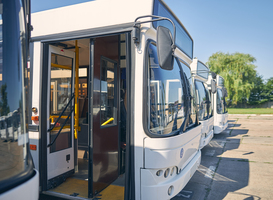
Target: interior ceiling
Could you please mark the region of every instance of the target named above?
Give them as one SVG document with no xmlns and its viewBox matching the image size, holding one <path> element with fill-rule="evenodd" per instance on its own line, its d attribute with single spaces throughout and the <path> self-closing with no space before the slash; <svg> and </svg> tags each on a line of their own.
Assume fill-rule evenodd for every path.
<svg viewBox="0 0 273 200">
<path fill-rule="evenodd" d="M 79 53 L 79 66 L 89 66 L 89 45 L 90 39 L 80 39 L 79 41 L 78 39 Z M 56 45 L 62 48 L 67 51 L 71 51 L 75 52 L 75 40 L 71 40 L 69 41 L 64 41 L 57 44 Z"/>
<path fill-rule="evenodd" d="M 79 66 L 89 66 L 89 47 L 90 39 L 88 38 L 84 39 L 82 39 L 78 40 L 79 52 Z M 67 50 L 75 52 L 75 40 L 71 40 L 67 41 L 63 41 L 54 45 L 58 46 L 63 49 L 66 50 Z M 114 36 L 102 37 L 101 39 L 108 43 L 113 43 L 117 42 L 117 37 L 116 35 Z"/>
</svg>

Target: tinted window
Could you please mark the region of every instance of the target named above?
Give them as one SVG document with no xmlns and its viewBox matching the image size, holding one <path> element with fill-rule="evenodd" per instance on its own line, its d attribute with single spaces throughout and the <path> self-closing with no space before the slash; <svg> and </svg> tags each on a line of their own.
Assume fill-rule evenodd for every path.
<svg viewBox="0 0 273 200">
<path fill-rule="evenodd" d="M 207 104 L 208 110 L 207 108 L 208 112 L 208 115 L 209 117 L 213 115 L 213 109 L 212 105 L 211 92 L 206 88 L 205 87 L 206 91 L 207 99 L 208 100 Z"/>
<path fill-rule="evenodd" d="M 15 182 L 9 181 L 3 182 L 3 181 L 12 179 L 14 177 L 19 175 L 27 170 L 29 166 L 28 163 L 28 153 L 27 149 L 28 141 L 28 137 L 26 129 L 25 114 L 25 92 L 24 77 L 28 77 L 24 73 L 26 70 L 25 28 L 23 10 L 23 8 L 20 0 L 5 0 L 0 2 L 0 125 L 0 133 L 1 137 L 0 142 L 0 147 L 1 151 L 0 160 L 1 165 L 0 170 L 0 190 L 7 186 L 7 184 L 16 184 Z"/>
<path fill-rule="evenodd" d="M 216 110 L 217 108 L 217 113 L 219 114 L 223 114 L 224 112 L 224 102 L 223 97 L 222 90 L 218 88 L 217 91 L 216 96 L 217 94 L 217 98 L 216 102 L 217 100 L 216 104 L 217 106 Z"/>
<path fill-rule="evenodd" d="M 179 130 L 185 118 L 184 113 L 184 93 L 181 81 L 180 73 L 180 69 L 176 61 L 174 64 L 173 70 L 170 71 L 161 69 L 158 64 L 157 53 L 156 46 L 150 42 L 148 50 L 148 130 L 153 134 L 162 135 L 171 133 Z"/>
<path fill-rule="evenodd" d="M 206 90 L 202 82 L 196 80 L 195 82 L 197 98 L 197 108 L 199 112 L 198 113 L 198 119 L 201 121 L 206 119 L 207 118 L 208 110 L 207 103 L 207 99 Z"/>
<path fill-rule="evenodd" d="M 189 124 L 187 125 L 195 124 L 196 122 L 196 111 L 197 113 L 196 106 L 196 99 L 195 86 L 193 82 L 193 77 L 192 79 L 190 68 L 186 65 L 184 63 L 180 62 L 182 66 L 184 72 L 186 76 L 186 81 L 188 82 L 189 88 L 188 87 L 191 97 L 192 97 L 191 100 L 190 117 Z"/>
<path fill-rule="evenodd" d="M 116 109 L 117 107 L 115 99 L 116 99 L 116 87 L 115 89 L 116 81 L 116 65 L 115 61 L 113 61 L 104 57 L 101 57 L 101 88 L 100 93 L 101 95 L 100 100 L 101 126 L 104 126 L 115 125 L 117 120 L 116 121 L 117 117 Z"/>
<path fill-rule="evenodd" d="M 191 58 L 193 58 L 193 41 L 189 35 L 186 31 L 180 24 L 173 16 L 159 1 L 155 0 L 154 7 L 154 12 L 153 10 L 154 15 L 165 17 L 166 17 L 172 20 L 174 23 L 176 27 L 176 36 L 175 41 L 177 46 L 186 54 Z M 173 35 L 173 28 L 172 24 L 169 21 L 165 20 L 161 20 L 163 21 L 154 22 L 153 24 L 156 29 L 158 25 L 166 27 L 172 32 Z"/>
<path fill-rule="evenodd" d="M 208 71 L 209 71 L 207 67 L 202 63 L 198 61 L 197 66 L 197 74 L 202 77 L 206 79 L 208 79 Z"/>
</svg>

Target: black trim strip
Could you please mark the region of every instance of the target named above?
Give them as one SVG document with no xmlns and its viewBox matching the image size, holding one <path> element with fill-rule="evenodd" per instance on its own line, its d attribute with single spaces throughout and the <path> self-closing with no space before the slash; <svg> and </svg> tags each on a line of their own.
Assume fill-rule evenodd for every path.
<svg viewBox="0 0 273 200">
<path fill-rule="evenodd" d="M 134 98 L 135 79 L 134 74 L 135 70 L 134 59 L 133 51 L 134 53 L 134 46 L 133 41 L 131 38 L 131 33 L 126 33 L 126 74 L 127 96 L 127 117 L 128 117 L 126 121 L 126 148 L 125 171 L 125 194 L 124 199 L 127 200 L 134 200 L 135 198 L 135 156 L 134 147 L 135 149 L 134 140 L 134 107 L 135 103 Z"/>
<path fill-rule="evenodd" d="M 93 108 L 93 93 L 94 85 L 93 87 L 94 73 L 94 43 L 95 43 L 94 39 L 90 39 L 90 57 L 88 83 L 88 97 L 89 101 L 88 106 L 88 134 L 89 138 L 88 143 L 89 158 L 88 169 L 88 197 L 91 198 L 93 197 Z"/>
<path fill-rule="evenodd" d="M 40 121 L 39 119 L 40 134 L 41 138 L 39 142 L 40 149 L 39 150 L 39 161 L 40 181 L 42 191 L 46 190 L 47 188 L 47 135 L 47 127 L 48 121 L 47 123 L 48 105 L 48 94 L 47 96 L 48 90 L 48 64 L 49 48 L 49 44 L 42 43 L 42 68 L 40 71 L 40 84 L 41 88 L 40 93 L 40 106 L 39 104 L 40 110 Z"/>
</svg>

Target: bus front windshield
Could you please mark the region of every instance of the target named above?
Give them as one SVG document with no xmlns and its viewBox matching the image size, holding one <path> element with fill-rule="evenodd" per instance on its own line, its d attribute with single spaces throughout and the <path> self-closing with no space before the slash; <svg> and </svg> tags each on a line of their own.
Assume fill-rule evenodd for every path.
<svg viewBox="0 0 273 200">
<path fill-rule="evenodd" d="M 180 69 L 178 64 L 175 60 L 173 70 L 164 70 L 159 67 L 157 56 L 157 50 L 155 44 L 150 43 L 148 50 L 148 97 L 149 95 L 148 102 L 148 129 L 151 134 L 156 135 L 160 135 L 173 134 L 178 132 L 185 118 L 185 114 L 183 89 L 180 74 Z"/>
<path fill-rule="evenodd" d="M 224 112 L 224 99 L 222 91 L 219 87 L 217 90 L 216 96 L 217 94 L 217 113 L 219 114 L 223 114 Z"/>
<path fill-rule="evenodd" d="M 25 115 L 26 111 L 25 104 L 25 97 L 24 88 L 26 65 L 26 45 L 25 18 L 23 6 L 23 2 L 20 0 L 2 0 L 0 3 L 0 137 L 1 135 L 0 146 L 1 151 L 0 154 L 0 193 L 12 187 L 10 184 L 15 184 L 20 179 L 28 174 L 30 168 L 28 154 L 28 137 L 26 129 Z"/>
</svg>

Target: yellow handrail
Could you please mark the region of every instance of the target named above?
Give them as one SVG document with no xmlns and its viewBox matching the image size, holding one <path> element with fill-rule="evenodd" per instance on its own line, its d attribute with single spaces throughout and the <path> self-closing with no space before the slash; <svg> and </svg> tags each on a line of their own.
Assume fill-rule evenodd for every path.
<svg viewBox="0 0 273 200">
<path fill-rule="evenodd" d="M 62 127 L 60 126 L 56 127 L 55 127 L 51 130 L 58 130 Z M 62 130 L 67 129 L 65 128 L 70 128 L 70 125 L 65 125 L 67 126 L 64 126 Z"/>
<path fill-rule="evenodd" d="M 102 126 L 106 125 L 115 119 L 112 117 L 111 118 L 102 124 L 101 126 Z"/>
<path fill-rule="evenodd" d="M 55 64 L 56 63 L 51 63 L 51 66 L 54 67 L 58 68 L 67 69 L 71 70 L 71 67 L 63 65 Z"/>
<path fill-rule="evenodd" d="M 57 115 L 50 115 L 51 123 L 54 123 L 54 119 L 60 117 Z M 61 118 L 66 119 L 68 117 L 66 116 L 61 116 Z"/>
</svg>

